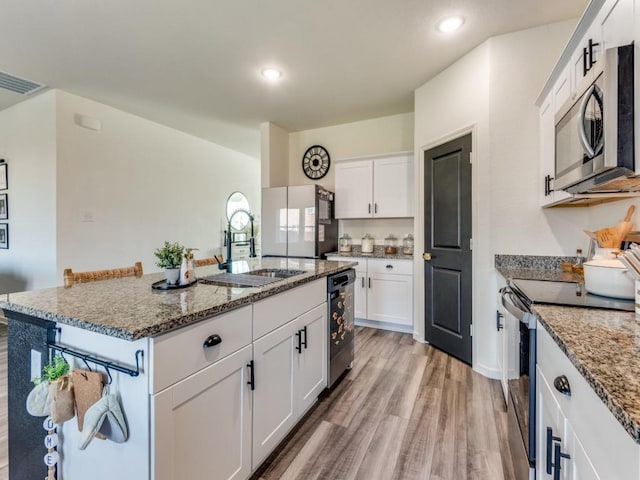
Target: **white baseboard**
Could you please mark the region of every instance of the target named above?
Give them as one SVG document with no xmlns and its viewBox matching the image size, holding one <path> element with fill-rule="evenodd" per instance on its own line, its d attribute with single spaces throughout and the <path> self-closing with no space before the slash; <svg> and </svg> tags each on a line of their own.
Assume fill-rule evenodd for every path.
<svg viewBox="0 0 640 480">
<path fill-rule="evenodd" d="M 475 371 L 488 378 L 500 380 L 501 378 L 501 372 L 497 368 L 487 367 L 486 365 L 478 364 L 474 364 L 472 368 Z"/>
<path fill-rule="evenodd" d="M 413 334 L 413 325 L 402 325 L 391 323 L 370 320 L 357 318 L 355 320 L 355 325 L 392 331 L 403 333 Z"/>
</svg>

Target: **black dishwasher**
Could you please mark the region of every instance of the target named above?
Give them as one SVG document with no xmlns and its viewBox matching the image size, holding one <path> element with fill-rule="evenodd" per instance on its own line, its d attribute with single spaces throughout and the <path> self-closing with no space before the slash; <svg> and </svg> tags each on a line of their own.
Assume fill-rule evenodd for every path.
<svg viewBox="0 0 640 480">
<path fill-rule="evenodd" d="M 354 342 L 355 338 L 354 315 L 354 293 L 355 269 L 350 269 L 328 277 L 328 350 L 327 354 L 328 364 L 327 370 L 328 380 L 328 387 L 331 388 L 344 372 L 351 367 L 354 360 Z"/>
</svg>

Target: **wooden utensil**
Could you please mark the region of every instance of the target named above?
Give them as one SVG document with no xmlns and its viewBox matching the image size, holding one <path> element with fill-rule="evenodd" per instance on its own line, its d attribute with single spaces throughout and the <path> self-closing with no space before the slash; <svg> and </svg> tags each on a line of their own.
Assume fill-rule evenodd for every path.
<svg viewBox="0 0 640 480">
<path fill-rule="evenodd" d="M 621 242 L 623 241 L 632 228 L 631 218 L 635 211 L 635 206 L 631 205 L 628 210 L 625 218 L 617 223 L 616 228 L 618 232 L 618 236 Z"/>
<path fill-rule="evenodd" d="M 594 232 L 600 247 L 603 248 L 620 248 L 621 241 L 618 230 L 614 227 L 608 227 L 606 228 L 600 229 Z"/>
</svg>

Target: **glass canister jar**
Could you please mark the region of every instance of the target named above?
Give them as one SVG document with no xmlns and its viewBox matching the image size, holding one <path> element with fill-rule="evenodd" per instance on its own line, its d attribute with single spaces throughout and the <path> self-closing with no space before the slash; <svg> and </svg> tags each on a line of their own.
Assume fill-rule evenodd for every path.
<svg viewBox="0 0 640 480">
<path fill-rule="evenodd" d="M 350 253 L 352 250 L 352 241 L 351 237 L 347 234 L 345 233 L 340 237 L 339 242 L 339 249 L 340 253 Z"/>
<path fill-rule="evenodd" d="M 392 234 L 389 235 L 389 236 L 385 238 L 385 254 L 394 255 L 392 254 L 397 254 L 398 249 L 397 248 L 397 241 L 396 237 Z"/>
<path fill-rule="evenodd" d="M 374 241 L 373 237 L 369 234 L 367 232 L 362 239 L 361 248 L 362 253 L 373 253 L 374 247 Z"/>
<path fill-rule="evenodd" d="M 408 234 L 404 237 L 403 242 L 402 253 L 405 255 L 413 255 L 414 251 L 414 239 L 412 234 Z"/>
</svg>

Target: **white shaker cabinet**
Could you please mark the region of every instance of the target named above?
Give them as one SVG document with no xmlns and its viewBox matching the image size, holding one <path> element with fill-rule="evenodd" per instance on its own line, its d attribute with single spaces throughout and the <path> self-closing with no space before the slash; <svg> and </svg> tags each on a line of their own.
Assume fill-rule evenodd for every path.
<svg viewBox="0 0 640 480">
<path fill-rule="evenodd" d="M 327 386 L 326 367 L 327 342 L 326 323 L 327 305 L 324 303 L 289 322 L 272 332 L 254 341 L 254 354 L 255 384 L 253 408 L 253 468 L 257 468 L 260 464 L 280 442 L 306 411 L 315 401 L 318 395 Z"/>
<path fill-rule="evenodd" d="M 154 479 L 161 480 L 212 478 L 223 480 L 239 480 L 248 478 L 251 472 L 251 388 L 248 382 L 252 357 L 252 347 L 248 346 L 209 366 L 164 390 L 152 396 L 152 413 L 154 421 L 155 443 Z"/>
<path fill-rule="evenodd" d="M 376 156 L 336 162 L 335 171 L 335 218 L 378 218 L 413 217 L 413 151 L 393 154 Z"/>
<path fill-rule="evenodd" d="M 358 262 L 356 269 L 356 281 L 354 287 L 355 304 L 354 317 L 357 325 L 402 332 L 413 333 L 413 265 L 411 259 L 394 259 L 351 257 L 329 256 L 328 260 Z"/>
</svg>

